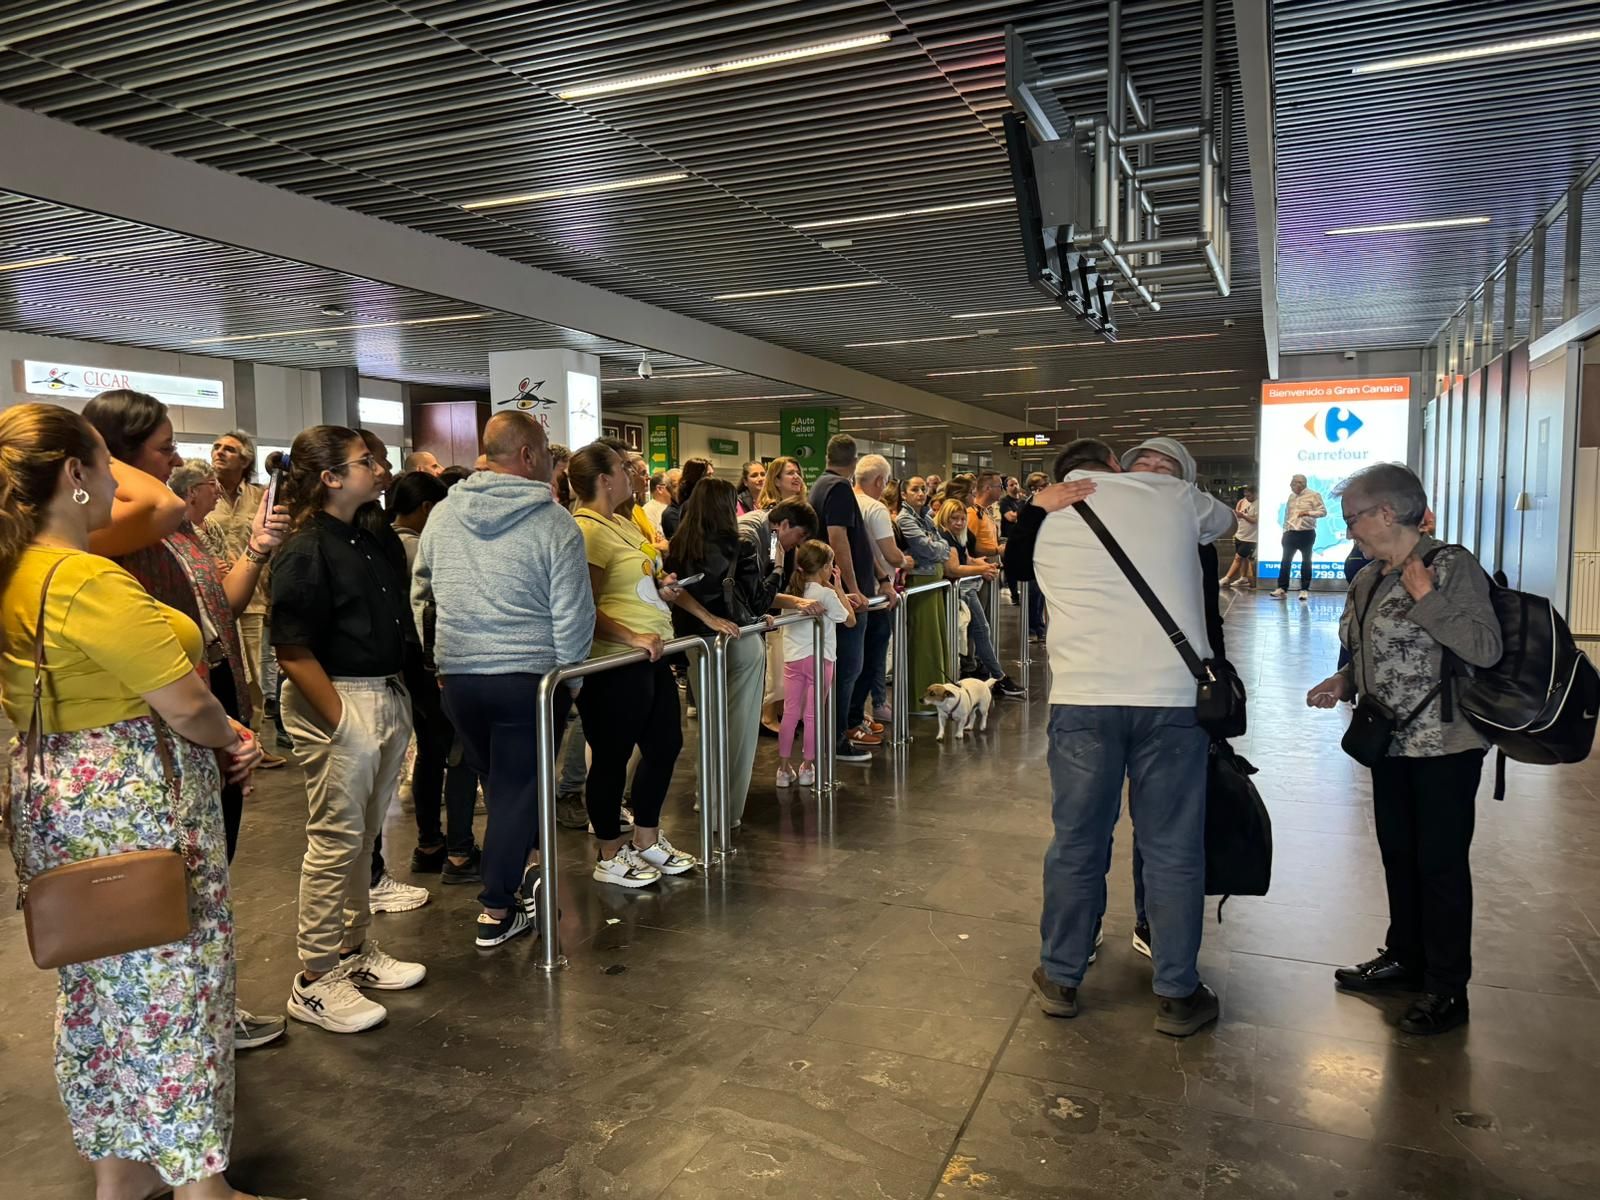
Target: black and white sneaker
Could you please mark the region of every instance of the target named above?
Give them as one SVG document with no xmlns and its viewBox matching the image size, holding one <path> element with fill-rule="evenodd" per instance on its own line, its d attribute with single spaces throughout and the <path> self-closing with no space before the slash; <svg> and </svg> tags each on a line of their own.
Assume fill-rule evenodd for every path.
<svg viewBox="0 0 1600 1200">
<path fill-rule="evenodd" d="M 493 948 L 534 927 L 528 912 L 519 906 L 510 909 L 504 919 L 497 919 L 488 913 L 480 913 L 477 919 L 475 945 L 481 949 Z"/>
<path fill-rule="evenodd" d="M 1001 698 L 1012 699 L 1025 699 L 1029 693 L 1008 676 L 1003 676 L 993 684 L 993 693 Z"/>
<path fill-rule="evenodd" d="M 383 1006 L 365 997 L 342 971 L 336 970 L 320 977 L 316 982 L 308 982 L 297 971 L 287 1006 L 288 1015 L 303 1022 L 316 1025 L 335 1033 L 357 1033 L 371 1028 L 386 1020 L 387 1012 Z"/>
<path fill-rule="evenodd" d="M 839 762 L 859 764 L 873 762 L 873 755 L 864 747 L 855 743 L 845 743 L 838 748 L 835 753 L 835 761 Z"/>
<path fill-rule="evenodd" d="M 1092 964 L 1097 960 L 1098 950 L 1103 943 L 1104 939 L 1104 934 L 1103 921 L 1097 921 L 1095 931 L 1093 945 L 1087 960 L 1087 964 Z"/>
<path fill-rule="evenodd" d="M 537 920 L 537 899 L 541 881 L 539 864 L 526 867 L 522 881 L 517 890 L 517 897 L 520 910 L 532 921 Z"/>
<path fill-rule="evenodd" d="M 1132 937 L 1132 946 L 1135 951 L 1148 959 L 1152 958 L 1151 941 L 1151 933 L 1148 924 L 1141 923 L 1136 925 Z"/>
</svg>

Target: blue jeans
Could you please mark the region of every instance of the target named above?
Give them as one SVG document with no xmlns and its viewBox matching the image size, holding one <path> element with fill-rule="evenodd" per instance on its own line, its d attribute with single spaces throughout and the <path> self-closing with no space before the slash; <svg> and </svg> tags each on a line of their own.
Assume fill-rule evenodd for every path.
<svg viewBox="0 0 1600 1200">
<path fill-rule="evenodd" d="M 979 667 L 995 680 L 1007 675 L 1000 664 L 995 649 L 988 619 L 977 593 L 968 591 L 962 598 L 969 616 L 968 635 L 971 641 L 973 655 Z"/>
<path fill-rule="evenodd" d="M 864 611 L 856 613 L 856 623 L 852 626 L 840 625 L 836 627 L 836 656 L 835 674 L 836 738 L 841 750 L 846 747 L 846 734 L 862 722 L 862 711 L 850 712 L 857 681 L 863 672 L 865 636 L 869 615 Z"/>
<path fill-rule="evenodd" d="M 1049 754 L 1055 835 L 1045 858 L 1041 964 L 1049 979 L 1068 988 L 1080 986 L 1093 946 L 1095 927 L 1106 901 L 1107 848 L 1120 811 L 1123 779 L 1130 780 L 1130 809 L 1138 839 L 1154 955 L 1154 991 L 1162 997 L 1189 997 L 1199 984 L 1197 965 L 1204 909 L 1204 832 L 1208 737 L 1197 724 L 1193 708 L 1052 705 Z"/>
<path fill-rule="evenodd" d="M 1037 637 L 1044 637 L 1046 632 L 1045 611 L 1045 599 L 1038 583 L 1030 584 L 1028 621 L 1030 636 Z"/>
<path fill-rule="evenodd" d="M 867 628 L 862 640 L 863 654 L 862 667 L 852 694 L 851 705 L 852 713 L 859 723 L 869 695 L 875 704 L 886 704 L 886 657 L 893 630 L 893 613 L 887 610 L 858 614 L 858 624 L 865 620 Z"/>
</svg>

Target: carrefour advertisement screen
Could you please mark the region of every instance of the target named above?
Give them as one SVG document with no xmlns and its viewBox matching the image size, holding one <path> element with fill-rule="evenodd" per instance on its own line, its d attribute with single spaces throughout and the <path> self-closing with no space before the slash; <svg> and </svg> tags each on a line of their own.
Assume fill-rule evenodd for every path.
<svg viewBox="0 0 1600 1200">
<path fill-rule="evenodd" d="M 1344 580 L 1343 564 L 1351 549 L 1333 488 L 1354 472 L 1377 462 L 1408 462 L 1411 388 L 1409 377 L 1327 381 L 1276 381 L 1263 383 L 1261 396 L 1258 573 L 1263 580 L 1277 580 L 1294 476 L 1304 475 L 1306 491 L 1321 496 L 1327 515 L 1317 518 L 1301 515 L 1299 524 L 1314 527 L 1311 553 L 1314 579 Z M 1295 503 L 1298 515 L 1315 508 L 1308 499 Z M 1293 563 L 1292 580 L 1299 580 L 1300 561 Z"/>
</svg>

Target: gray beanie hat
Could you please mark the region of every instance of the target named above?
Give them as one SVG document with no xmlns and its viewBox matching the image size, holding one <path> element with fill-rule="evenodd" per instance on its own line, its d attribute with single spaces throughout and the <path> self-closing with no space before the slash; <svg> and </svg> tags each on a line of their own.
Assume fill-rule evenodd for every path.
<svg viewBox="0 0 1600 1200">
<path fill-rule="evenodd" d="M 1141 450 L 1150 449 L 1172 458 L 1180 464 L 1183 479 L 1192 484 L 1197 480 L 1197 465 L 1192 456 L 1182 444 L 1170 437 L 1152 437 L 1144 440 L 1123 453 L 1120 458 L 1120 463 L 1124 470 L 1130 469 Z"/>
</svg>

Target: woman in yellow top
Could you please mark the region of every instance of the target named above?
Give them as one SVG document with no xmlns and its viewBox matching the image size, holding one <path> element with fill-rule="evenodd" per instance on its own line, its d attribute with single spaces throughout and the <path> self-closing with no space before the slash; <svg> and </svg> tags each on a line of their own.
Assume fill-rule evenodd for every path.
<svg viewBox="0 0 1600 1200">
<path fill-rule="evenodd" d="M 682 744 L 677 688 L 668 663 L 661 658 L 662 644 L 673 636 L 669 605 L 679 605 L 717 632 L 738 633 L 735 625 L 712 616 L 667 575 L 658 582 L 656 561 L 636 525 L 614 513 L 633 492 L 625 463 L 613 449 L 597 442 L 572 455 L 567 476 L 578 505 L 574 514 L 584 538 L 596 611 L 596 630 L 590 658 L 637 649 L 647 652 L 648 660 L 586 677 L 576 699 L 592 758 L 584 800 L 599 845 L 594 879 L 629 888 L 646 886 L 665 874 L 682 874 L 698 864 L 693 857 L 676 849 L 660 831 L 660 814 Z M 621 801 L 629 759 L 636 746 L 641 751 L 631 790 L 634 827 L 631 843 L 621 829 Z"/>
<path fill-rule="evenodd" d="M 61 968 L 56 1034 L 56 1074 L 76 1145 L 93 1164 L 99 1196 L 146 1197 L 172 1188 L 181 1200 L 245 1200 L 225 1182 L 234 1099 L 234 944 L 220 798 L 221 778 L 244 779 L 260 754 L 248 731 L 230 719 L 194 668 L 203 650 L 200 630 L 187 616 L 152 599 L 123 568 L 88 551 L 91 532 L 110 523 L 117 486 L 105 442 L 81 416 L 56 406 L 28 403 L 0 412 L 0 696 L 10 720 L 22 731 L 31 717 L 35 633 L 43 595 L 44 682 L 41 754 L 29 789 L 20 734 L 11 767 L 11 845 L 21 882 L 56 866 L 99 856 L 177 844 L 186 848 L 192 930 L 179 942 Z M 169 793 L 158 752 L 158 736 L 172 751 L 177 795 Z"/>
</svg>

